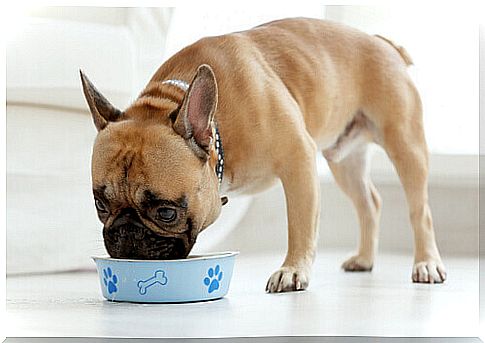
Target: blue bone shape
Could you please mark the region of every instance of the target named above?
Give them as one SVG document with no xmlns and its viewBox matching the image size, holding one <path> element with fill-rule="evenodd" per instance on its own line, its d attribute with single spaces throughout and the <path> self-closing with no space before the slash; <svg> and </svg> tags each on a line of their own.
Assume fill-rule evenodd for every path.
<svg viewBox="0 0 485 343">
<path fill-rule="evenodd" d="M 168 280 L 169 279 L 165 276 L 165 272 L 162 270 L 157 270 L 152 277 L 146 280 L 141 280 L 137 283 L 138 289 L 139 287 L 139 292 L 141 295 L 145 295 L 147 291 L 148 288 L 158 283 L 158 284 L 163 285 L 167 284 Z"/>
</svg>

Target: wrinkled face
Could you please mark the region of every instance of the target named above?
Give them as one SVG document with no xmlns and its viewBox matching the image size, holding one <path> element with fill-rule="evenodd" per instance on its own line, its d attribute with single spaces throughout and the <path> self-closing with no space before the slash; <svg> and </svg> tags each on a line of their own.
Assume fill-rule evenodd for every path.
<svg viewBox="0 0 485 343">
<path fill-rule="evenodd" d="M 218 181 L 209 163 L 202 160 L 195 155 L 180 136 L 163 126 L 158 125 L 138 126 L 136 122 L 121 122 L 112 124 L 99 133 L 93 150 L 92 169 L 93 191 L 99 218 L 104 225 L 103 234 L 105 246 L 110 256 L 117 258 L 146 259 L 168 259 L 185 258 L 193 247 L 198 233 L 214 221 L 220 212 L 221 203 L 218 192 Z"/>
<path fill-rule="evenodd" d="M 213 118 L 217 102 L 217 87 L 214 74 L 209 66 L 201 65 L 180 104 L 169 112 L 156 109 L 148 114 L 147 108 L 132 106 L 123 113 L 110 104 L 81 72 L 83 90 L 98 132 L 93 151 L 92 162 L 92 177 L 94 198 L 99 218 L 104 225 L 103 236 L 106 248 L 110 256 L 117 258 L 142 259 L 170 259 L 185 258 L 193 246 L 199 233 L 214 221 L 220 213 L 221 203 L 218 180 L 214 170 L 213 148 Z"/>
</svg>

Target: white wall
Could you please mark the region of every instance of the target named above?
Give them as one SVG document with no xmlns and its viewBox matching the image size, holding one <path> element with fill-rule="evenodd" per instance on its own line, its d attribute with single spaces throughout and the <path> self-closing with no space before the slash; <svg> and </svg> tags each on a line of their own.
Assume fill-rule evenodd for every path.
<svg viewBox="0 0 485 343">
<path fill-rule="evenodd" d="M 294 3 L 282 1 L 276 6 L 262 2 L 256 6 L 254 5 L 236 6 L 218 6 L 214 4 L 206 3 L 197 5 L 183 6 L 178 6 L 173 9 L 173 13 L 168 33 L 165 55 L 166 59 L 179 50 L 201 38 L 207 36 L 219 35 L 248 29 L 266 22 L 287 17 L 298 17 L 296 16 L 319 18 L 324 18 L 325 14 L 325 7 L 317 2 L 303 2 L 296 5 Z"/>
<path fill-rule="evenodd" d="M 424 118 L 427 140 L 431 152 L 439 154 L 465 154 L 478 155 L 479 131 L 478 96 L 479 92 L 478 73 L 478 36 L 477 23 L 473 9 L 465 4 L 428 4 L 424 3 L 418 6 L 412 4 L 385 6 L 327 6 L 326 18 L 347 24 L 372 34 L 379 34 L 389 38 L 405 48 L 410 54 L 415 64 L 410 70 L 423 100 Z"/>
</svg>

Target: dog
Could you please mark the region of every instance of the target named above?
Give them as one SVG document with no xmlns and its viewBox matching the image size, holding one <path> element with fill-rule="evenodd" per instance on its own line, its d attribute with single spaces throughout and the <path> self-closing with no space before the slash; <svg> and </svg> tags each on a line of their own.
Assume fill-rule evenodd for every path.
<svg viewBox="0 0 485 343">
<path fill-rule="evenodd" d="M 102 95 L 81 71 L 82 88 L 98 132 L 93 148 L 92 163 L 93 194 L 99 218 L 104 225 L 103 236 L 106 249 L 112 257 L 139 259 L 173 259 L 186 257 L 196 241 L 197 235 L 217 219 L 227 195 L 238 193 L 252 194 L 267 189 L 279 179 L 283 185 L 287 207 L 288 231 L 288 251 L 281 268 L 271 275 L 266 285 L 266 292 L 302 291 L 308 287 L 311 267 L 315 254 L 319 221 L 320 193 L 315 154 L 323 152 L 337 183 L 355 205 L 360 223 L 360 243 L 357 253 L 341 265 L 345 271 L 371 271 L 377 250 L 381 199 L 369 176 L 369 146 L 376 143 L 383 148 L 396 168 L 405 192 L 415 239 L 415 251 L 412 281 L 422 283 L 440 283 L 446 280 L 446 272 L 436 244 L 427 190 L 428 154 L 423 127 L 421 99 L 406 69 L 413 62 L 405 49 L 381 36 L 373 36 L 341 24 L 317 19 L 290 18 L 267 23 L 246 31 L 202 39 L 176 53 L 159 68 L 134 102 L 124 111 L 118 110 Z"/>
</svg>

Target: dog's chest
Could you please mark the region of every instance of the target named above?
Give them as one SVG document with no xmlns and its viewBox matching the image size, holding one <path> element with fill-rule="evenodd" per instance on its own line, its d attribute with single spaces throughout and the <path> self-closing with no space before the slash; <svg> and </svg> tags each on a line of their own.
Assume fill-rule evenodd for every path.
<svg viewBox="0 0 485 343">
<path fill-rule="evenodd" d="M 220 188 L 221 195 L 225 195 L 232 196 L 254 194 L 265 190 L 276 184 L 277 178 L 273 175 L 268 174 L 264 175 L 257 173 L 253 174 L 247 174 L 243 176 L 238 176 L 236 175 L 223 178 Z"/>
</svg>

